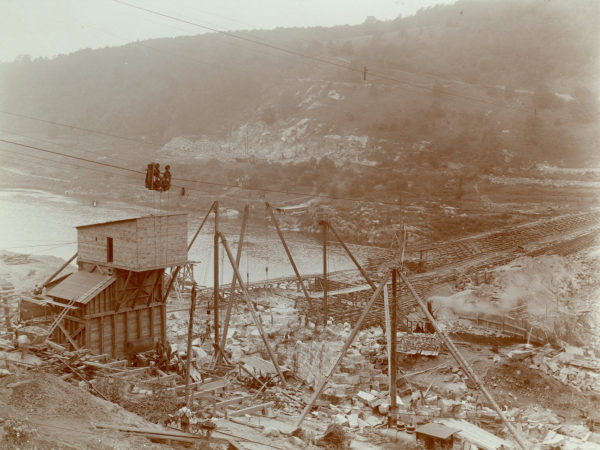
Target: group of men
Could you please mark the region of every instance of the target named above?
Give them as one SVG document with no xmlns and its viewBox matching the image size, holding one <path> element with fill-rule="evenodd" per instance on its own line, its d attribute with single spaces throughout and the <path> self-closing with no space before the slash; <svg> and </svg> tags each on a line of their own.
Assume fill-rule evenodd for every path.
<svg viewBox="0 0 600 450">
<path fill-rule="evenodd" d="M 166 191 L 170 189 L 171 185 L 171 180 L 170 165 L 166 165 L 163 173 L 161 175 L 159 163 L 148 163 L 145 181 L 145 185 L 147 189 L 161 191 Z"/>
</svg>

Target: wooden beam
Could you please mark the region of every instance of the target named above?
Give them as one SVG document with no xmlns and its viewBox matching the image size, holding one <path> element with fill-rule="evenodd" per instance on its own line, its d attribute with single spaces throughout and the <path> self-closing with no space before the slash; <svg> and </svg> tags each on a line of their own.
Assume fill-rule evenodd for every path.
<svg viewBox="0 0 600 450">
<path fill-rule="evenodd" d="M 72 316 L 68 314 L 67 314 L 63 316 L 63 319 L 67 319 L 72 321 L 75 322 L 81 323 L 85 323 L 85 320 L 82 319 L 78 317 Z"/>
<path fill-rule="evenodd" d="M 85 328 L 85 324 L 80 324 L 80 325 L 71 336 L 74 340 Z"/>
<path fill-rule="evenodd" d="M 154 271 L 148 271 L 143 273 L 142 278 L 137 287 L 134 293 L 131 298 L 127 299 L 126 303 L 130 301 L 131 299 L 131 306 L 129 307 L 133 308 L 135 305 L 137 299 L 141 290 L 143 289 L 144 285 L 153 272 Z"/>
<path fill-rule="evenodd" d="M 276 217 L 270 204 L 266 201 L 266 207 L 269 212 L 272 219 L 278 235 L 280 239 L 288 257 L 298 281 L 307 300 L 310 308 L 312 309 L 312 301 L 307 291 L 302 278 L 299 272 L 294 260 L 281 231 Z"/>
<path fill-rule="evenodd" d="M 281 381 L 284 386 L 286 386 L 286 381 L 284 376 L 266 338 L 266 334 L 257 315 L 242 278 L 236 265 L 226 240 L 225 236 L 221 233 L 219 233 L 220 236 L 230 262 L 238 280 L 238 282 L 243 292 L 249 310 L 262 338 L 264 344 L 271 360 L 276 369 Z"/>
<path fill-rule="evenodd" d="M 323 302 L 322 306 L 323 310 L 323 326 L 326 327 L 328 320 L 328 288 L 327 265 L 327 232 L 328 224 L 326 221 L 322 221 L 323 239 Z"/>
<path fill-rule="evenodd" d="M 240 403 L 244 400 L 248 398 L 248 396 L 241 396 L 218 402 L 215 405 L 217 409 L 223 409 L 233 405 L 239 404 Z"/>
<path fill-rule="evenodd" d="M 114 358 L 116 354 L 116 322 L 115 313 L 110 316 L 111 318 L 111 356 Z"/>
<path fill-rule="evenodd" d="M 75 350 L 79 350 L 79 347 L 75 341 L 73 340 L 68 332 L 60 322 L 57 324 L 59 329 L 61 330 L 64 335 L 74 348 Z"/>
<path fill-rule="evenodd" d="M 155 303 L 148 306 L 144 305 L 139 305 L 133 308 L 123 309 L 120 312 L 110 311 L 83 316 L 85 320 L 91 319 L 98 318 L 102 316 L 109 316 L 119 314 L 125 311 L 134 311 L 138 310 L 147 309 L 150 307 L 158 307 L 162 305 L 161 303 Z M 70 316 L 65 317 L 74 321 L 78 321 L 82 323 L 85 321 L 79 318 L 74 318 Z"/>
<path fill-rule="evenodd" d="M 234 294 L 237 280 L 234 273 L 230 290 L 230 294 L 225 317 L 220 345 L 220 349 L 224 350 L 226 347 L 227 334 L 233 305 L 235 298 L 235 294 Z M 244 214 L 242 222 L 239 241 L 236 254 L 236 266 L 239 268 L 241 258 L 244 239 L 249 215 L 249 205 L 246 205 L 244 209 Z M 215 365 L 219 364 L 222 358 L 222 353 L 217 351 L 217 357 L 215 360 Z"/>
<path fill-rule="evenodd" d="M 213 254 L 214 259 L 213 262 L 213 313 L 214 343 L 219 343 L 219 267 L 219 205 L 216 200 L 214 203 L 214 231 Z M 231 264 L 234 264 L 233 260 Z"/>
<path fill-rule="evenodd" d="M 47 279 L 43 282 L 41 286 L 44 287 L 54 280 L 55 277 L 61 272 L 77 257 L 78 253 L 77 252 L 66 262 L 55 272 Z"/>
<path fill-rule="evenodd" d="M 97 320 L 99 320 L 99 345 L 100 353 L 104 353 L 104 336 L 103 317 L 101 317 Z"/>
<path fill-rule="evenodd" d="M 147 373 L 150 371 L 150 367 L 139 367 L 141 368 L 129 369 L 112 374 L 109 374 L 110 377 L 124 378 L 135 375 L 135 376 L 139 376 L 143 374 Z"/>
<path fill-rule="evenodd" d="M 128 316 L 128 311 L 124 311 L 124 343 L 123 347 L 127 352 L 127 344 L 129 341 L 129 335 Z"/>
<path fill-rule="evenodd" d="M 190 383 L 189 387 L 194 389 L 198 393 L 202 393 L 213 392 L 221 390 L 225 390 L 229 384 L 228 380 L 224 379 L 219 379 L 209 382 L 200 382 Z M 166 389 L 172 391 L 185 391 L 185 385 L 179 385 Z"/>
<path fill-rule="evenodd" d="M 188 331 L 187 353 L 186 364 L 185 385 L 186 383 L 185 393 L 186 403 L 187 407 L 191 407 L 189 392 L 190 375 L 192 358 L 192 339 L 194 320 L 194 316 L 196 300 L 196 287 L 195 282 L 192 286 L 191 295 L 191 300 Z"/>
<path fill-rule="evenodd" d="M 264 412 L 268 409 L 274 407 L 274 402 L 269 402 L 261 404 L 252 406 L 241 409 L 227 412 L 228 416 L 232 416 L 232 417 L 260 412 Z"/>
<path fill-rule="evenodd" d="M 161 339 L 164 344 L 167 340 L 166 327 L 167 318 L 166 313 L 166 304 L 162 304 L 158 307 L 160 308 L 161 316 Z"/>
<path fill-rule="evenodd" d="M 118 312 L 122 302 L 125 300 L 126 296 L 126 292 L 130 278 L 131 278 L 132 272 L 128 270 L 128 274 L 123 288 L 121 297 L 117 300 L 117 302 L 115 306 L 115 312 Z"/>
<path fill-rule="evenodd" d="M 149 307 L 149 318 L 150 334 L 151 338 L 154 338 L 154 309 L 153 307 Z"/>
<path fill-rule="evenodd" d="M 397 373 L 398 370 L 397 365 L 397 303 L 397 271 L 394 267 L 392 270 L 392 295 L 391 302 L 389 302 L 390 328 L 390 333 L 387 334 L 391 339 L 389 347 L 391 355 L 390 356 L 390 375 L 389 382 L 390 404 L 390 413 L 388 417 L 388 423 L 395 428 L 398 416 L 398 408 L 396 395 Z"/>
<path fill-rule="evenodd" d="M 338 357 L 330 368 L 327 374 L 319 386 L 315 391 L 310 401 L 304 409 L 298 419 L 293 429 L 298 429 L 305 418 L 324 389 L 335 370 L 345 355 L 348 349 L 354 340 L 360 329 L 369 311 L 381 293 L 389 278 L 389 273 L 386 273 L 383 280 L 382 280 L 369 301 L 363 310 L 354 328 L 345 343 Z"/>
<path fill-rule="evenodd" d="M 163 376 L 155 377 L 145 380 L 140 380 L 135 382 L 136 385 L 152 384 L 159 383 L 159 384 L 168 383 L 174 382 L 179 375 L 179 374 L 175 373 Z"/>
<path fill-rule="evenodd" d="M 142 334 L 141 325 L 140 310 L 136 310 L 135 313 L 136 321 L 137 337 L 138 339 L 141 338 Z"/>
<path fill-rule="evenodd" d="M 108 425 L 95 424 L 95 427 L 102 429 L 106 429 L 133 434 L 152 440 L 165 441 L 169 446 L 171 441 L 195 444 L 199 441 L 204 442 L 209 442 L 228 445 L 232 449 L 237 450 L 243 448 L 236 443 L 236 442 L 226 438 L 209 437 L 193 433 L 185 433 L 177 430 L 165 431 L 153 429 L 148 429 L 146 430 L 137 428 L 119 427 Z M 250 441 L 249 439 L 242 438 L 242 439 Z"/>
<path fill-rule="evenodd" d="M 196 239 L 208 218 L 215 207 L 216 202 L 213 202 L 210 207 L 201 223 L 190 242 L 188 245 L 187 250 L 189 252 Z"/>
<path fill-rule="evenodd" d="M 154 294 L 159 281 L 160 281 L 163 275 L 164 271 L 164 268 L 162 271 L 157 271 L 157 277 L 154 283 L 150 294 L 148 297 L 147 306 L 151 305 L 150 304 L 154 299 Z"/>
<path fill-rule="evenodd" d="M 376 286 L 359 263 L 346 245 L 342 240 L 336 230 L 332 227 L 331 223 L 327 222 L 328 227 L 334 234 L 336 238 L 353 262 L 372 289 L 375 290 Z"/>
</svg>

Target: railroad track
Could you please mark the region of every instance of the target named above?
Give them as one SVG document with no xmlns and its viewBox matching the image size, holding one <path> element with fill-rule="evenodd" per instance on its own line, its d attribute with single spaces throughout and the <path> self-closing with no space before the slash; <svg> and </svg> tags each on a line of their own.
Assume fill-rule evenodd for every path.
<svg viewBox="0 0 600 450">
<path fill-rule="evenodd" d="M 544 221 L 540 221 L 444 244 L 437 247 L 437 258 L 435 268 L 426 272 L 409 276 L 412 285 L 423 298 L 427 297 L 433 288 L 437 285 L 455 281 L 461 276 L 483 270 L 488 270 L 508 263 L 521 256 L 538 256 L 546 254 L 556 254 L 564 256 L 580 251 L 598 242 L 600 235 L 600 212 L 586 213 L 559 217 Z M 330 297 L 328 306 L 329 314 L 337 322 L 356 323 L 366 302 L 371 294 L 371 290 L 358 292 L 347 298 Z M 407 288 L 402 284 L 398 284 L 399 308 L 401 315 L 405 316 L 416 309 L 417 305 Z M 382 297 L 375 302 L 362 326 L 367 327 L 381 324 L 384 316 L 384 301 Z"/>
</svg>

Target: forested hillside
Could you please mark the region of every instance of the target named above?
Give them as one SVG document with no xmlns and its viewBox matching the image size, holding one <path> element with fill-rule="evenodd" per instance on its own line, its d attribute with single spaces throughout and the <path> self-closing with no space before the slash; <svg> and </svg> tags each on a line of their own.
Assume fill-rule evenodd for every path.
<svg viewBox="0 0 600 450">
<path fill-rule="evenodd" d="M 238 31 L 234 37 L 217 33 L 133 43 L 122 47 L 81 51 L 51 59 L 19 58 L 16 62 L 0 65 L 0 101 L 2 110 L 162 143 L 183 135 L 191 141 L 201 139 L 235 140 L 236 132 L 245 125 L 256 131 L 250 134 L 251 146 L 272 146 L 264 136 L 271 136 L 274 143 L 290 137 L 285 131 L 295 126 L 293 140 L 318 149 L 326 136 L 363 136 L 369 139 L 359 147 L 365 158 L 381 164 L 399 161 L 401 152 L 426 148 L 414 157 L 433 165 L 468 158 L 483 165 L 520 164 L 544 160 L 568 164 L 588 164 L 598 150 L 598 56 L 600 4 L 593 0 L 461 0 L 454 4 L 421 10 L 417 15 L 385 22 L 368 19 L 363 25 L 328 28 L 277 29 L 270 31 Z M 0 113 L 0 123 L 22 131 L 35 126 L 33 122 Z"/>
</svg>

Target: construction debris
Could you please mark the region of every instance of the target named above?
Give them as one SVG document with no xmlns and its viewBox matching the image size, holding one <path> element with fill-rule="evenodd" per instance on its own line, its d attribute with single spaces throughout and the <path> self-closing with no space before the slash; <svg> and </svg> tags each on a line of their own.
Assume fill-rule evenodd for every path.
<svg viewBox="0 0 600 450">
<path fill-rule="evenodd" d="M 600 420 L 594 406 L 600 392 L 600 340 L 588 318 L 598 307 L 589 294 L 583 302 L 577 300 L 583 289 L 588 294 L 600 284 L 590 282 L 589 256 L 581 253 L 571 258 L 544 255 L 512 258 L 510 264 L 486 270 L 486 275 L 456 285 L 457 269 L 442 266 L 431 272 L 399 274 L 411 281 L 408 288 L 397 286 L 401 314 L 396 345 L 397 382 L 394 390 L 390 384 L 390 360 L 382 291 L 393 292 L 381 277 L 375 291 L 346 273 L 339 281 L 334 276 L 270 280 L 278 287 L 261 288 L 236 275 L 237 292 L 223 292 L 219 309 L 231 311 L 218 344 L 213 339 L 215 313 L 202 307 L 189 313 L 190 284 L 173 281 L 177 275 L 148 281 L 177 286 L 165 310 L 165 330 L 154 329 L 162 339 L 149 345 L 131 341 L 130 351 L 113 351 L 112 318 L 99 320 L 104 328 L 103 352 L 73 345 L 87 342 L 76 328 L 62 330 L 60 344 L 48 339 L 49 329 L 62 322 L 57 306 L 40 294 L 34 298 L 55 315 L 27 306 L 20 318 L 15 310 L 0 339 L 0 382 L 7 391 L 3 401 L 22 412 L 8 418 L 5 434 L 15 441 L 18 430 L 32 443 L 36 424 L 23 421 L 21 414 L 46 415 L 65 411 L 80 415 L 90 433 L 109 430 L 135 442 L 175 442 L 244 448 L 244 444 L 280 448 L 306 448 L 314 445 L 340 449 L 348 445 L 385 445 L 391 441 L 413 446 L 424 435 L 444 430 L 444 437 L 485 448 L 552 446 L 592 448 Z M 132 308 L 122 331 L 150 334 L 150 327 L 144 328 L 152 313 L 134 313 Z M 308 309 L 308 301 L 322 298 L 326 281 L 329 285 L 329 318 L 324 326 L 316 308 Z M 130 419 L 124 422 L 101 420 L 111 406 Z M 414 289 L 424 300 L 421 311 L 406 297 Z M 96 275 L 102 289 L 115 283 L 104 275 Z M 44 398 L 69 397 L 53 407 Z M 14 290 L 7 290 L 11 307 L 18 302 Z M 80 405 L 91 405 L 97 409 L 82 415 Z M 199 288 L 199 304 L 206 305 L 207 298 Z M 521 300 L 507 304 L 510 291 Z M 296 283 L 306 283 L 307 296 L 303 294 Z M 524 442 L 514 442 L 513 427 Z M 64 298 L 61 311 L 72 311 Z M 552 278 L 545 275 L 546 270 L 560 273 Z M 18 258 L 9 260 L 24 264 L 28 259 Z M 131 291 L 145 284 L 140 278 Z M 134 275 L 121 280 L 133 284 Z M 233 303 L 240 293 L 245 301 Z M 231 265 L 235 263 L 228 247 Z"/>
</svg>

